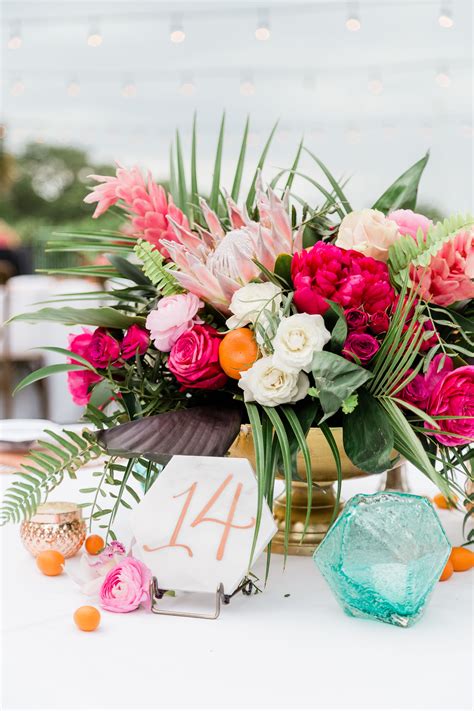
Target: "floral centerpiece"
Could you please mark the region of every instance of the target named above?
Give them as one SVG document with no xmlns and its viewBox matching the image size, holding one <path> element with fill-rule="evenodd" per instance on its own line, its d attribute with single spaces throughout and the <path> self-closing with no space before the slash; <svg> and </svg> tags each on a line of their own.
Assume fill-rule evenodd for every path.
<svg viewBox="0 0 474 711">
<path fill-rule="evenodd" d="M 307 151 L 326 182 L 299 173 L 300 145 L 291 170 L 280 173 L 265 187 L 260 173 L 273 133 L 268 141 L 243 204 L 239 201 L 248 130 L 247 124 L 230 195 L 219 185 L 224 131 L 221 126 L 209 199 L 200 196 L 196 166 L 197 135 L 194 126 L 189 190 L 179 136 L 172 152 L 170 193 L 137 170 L 118 167 L 115 176 L 90 176 L 96 184 L 84 200 L 95 205 L 94 218 L 114 206 L 124 212 L 128 226 L 123 232 L 65 235 L 62 247 L 107 254 L 108 264 L 80 269 L 83 274 L 109 280 L 109 288 L 96 292 L 104 305 L 99 308 L 48 307 L 16 318 L 32 321 L 56 321 L 85 327 L 60 350 L 67 362 L 45 368 L 25 378 L 19 388 L 55 372 L 66 371 L 73 401 L 85 407 L 84 420 L 91 425 L 81 436 L 67 430 L 61 435 L 51 432 L 25 465 L 7 494 L 1 512 L 4 522 L 30 515 L 67 472 L 71 477 L 84 462 L 104 454 L 107 460 L 85 491 L 91 494 L 88 515 L 114 539 L 113 524 L 120 506 L 128 508 L 151 486 L 162 464 L 175 454 L 225 455 L 245 420 L 252 427 L 260 501 L 272 502 L 276 471 L 283 473 L 290 494 L 296 452 L 303 455 L 308 485 L 311 481 L 311 459 L 306 437 L 310 427 L 318 427 L 330 446 L 339 476 L 341 453 L 331 428 L 342 427 L 344 453 L 364 472 L 381 472 L 391 467 L 397 453 L 423 471 L 449 498 L 463 492 L 457 473 L 469 477 L 474 437 L 474 388 L 472 299 L 474 295 L 474 222 L 471 216 L 455 216 L 434 224 L 428 217 L 414 212 L 418 186 L 428 155 L 410 168 L 369 209 L 353 210 L 340 184 L 312 152 Z M 316 207 L 292 194 L 296 174 L 316 188 L 323 199 Z"/>
</svg>

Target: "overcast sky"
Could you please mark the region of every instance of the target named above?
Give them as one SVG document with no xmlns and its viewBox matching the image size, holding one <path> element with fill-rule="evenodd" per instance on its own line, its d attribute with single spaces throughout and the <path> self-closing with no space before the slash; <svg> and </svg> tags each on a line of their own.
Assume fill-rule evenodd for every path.
<svg viewBox="0 0 474 711">
<path fill-rule="evenodd" d="M 214 2 L 117 2 L 64 0 L 57 2 L 3 1 L 2 36 L 2 122 L 7 128 L 7 146 L 16 151 L 29 139 L 86 146 L 93 158 L 151 167 L 157 177 L 166 176 L 168 147 L 175 128 L 179 126 L 187 149 L 193 112 L 197 109 L 199 132 L 199 170 L 204 188 L 212 179 L 212 151 L 222 110 L 228 112 L 224 178 L 229 182 L 246 114 L 251 116 L 249 172 L 275 119 L 280 119 L 280 128 L 270 155 L 269 166 L 288 167 L 303 132 L 308 146 L 338 174 L 353 175 L 348 190 L 354 204 L 361 207 L 372 202 L 396 176 L 431 148 L 431 158 L 420 196 L 446 211 L 472 210 L 472 0 L 441 3 L 437 0 L 367 0 L 356 3 L 333 1 L 252 2 L 225 0 Z M 441 6 L 448 8 L 448 28 L 439 26 Z M 361 26 L 356 32 L 345 27 L 350 14 Z M 91 35 L 99 36 L 100 46 L 92 47 L 87 43 Z M 258 26 L 268 39 L 259 41 L 254 34 Z M 301 184 L 298 192 L 308 195 L 309 186 Z M 185 35 L 183 42 L 171 42 L 170 32 L 178 39 Z M 302 170 L 315 170 L 306 159 Z"/>
</svg>

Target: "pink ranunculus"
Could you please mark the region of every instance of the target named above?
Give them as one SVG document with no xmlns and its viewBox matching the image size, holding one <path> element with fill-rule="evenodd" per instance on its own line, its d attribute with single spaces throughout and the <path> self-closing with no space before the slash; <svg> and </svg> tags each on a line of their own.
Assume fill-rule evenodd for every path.
<svg viewBox="0 0 474 711">
<path fill-rule="evenodd" d="M 90 399 L 91 389 L 94 384 L 101 380 L 100 376 L 84 368 L 84 370 L 68 372 L 67 375 L 68 388 L 74 403 L 80 406 L 86 406 Z M 69 334 L 69 350 L 88 360 L 88 351 L 93 335 L 89 330 L 84 329 L 82 334 Z M 68 362 L 74 364 L 81 364 L 72 358 L 68 358 Z"/>
<path fill-rule="evenodd" d="M 121 344 L 121 357 L 125 360 L 135 357 L 137 353 L 142 356 L 148 349 L 150 339 L 148 331 L 136 324 L 132 324 L 125 334 Z"/>
<path fill-rule="evenodd" d="M 423 410 L 427 403 L 429 395 L 429 390 L 426 381 L 425 376 L 418 373 L 403 389 L 396 394 L 396 397 L 413 405 Z M 404 377 L 406 377 L 414 371 L 410 369 L 405 373 Z"/>
<path fill-rule="evenodd" d="M 388 215 L 388 219 L 394 221 L 398 226 L 399 231 L 401 235 L 410 235 L 415 239 L 420 228 L 425 237 L 433 222 L 425 216 L 408 209 L 400 209 L 392 212 Z"/>
<path fill-rule="evenodd" d="M 427 301 L 440 306 L 449 306 L 458 301 L 474 298 L 474 227 L 470 231 L 459 232 L 454 238 L 444 243 L 438 252 L 432 258 L 428 267 L 418 267 L 412 269 L 411 276 L 415 283 L 420 283 L 421 297 Z"/>
<path fill-rule="evenodd" d="M 94 367 L 101 368 L 106 368 L 117 360 L 120 354 L 120 346 L 117 340 L 111 336 L 105 328 L 97 328 L 92 335 L 85 357 L 89 360 Z"/>
<path fill-rule="evenodd" d="M 299 311 L 314 314 L 324 314 L 328 308 L 327 299 L 333 300 L 345 309 L 362 308 L 369 316 L 379 311 L 384 311 L 394 303 L 395 293 L 390 283 L 387 264 L 370 257 L 366 257 L 357 251 L 344 249 L 319 241 L 310 249 L 295 254 L 292 259 L 291 273 L 295 291 L 294 302 Z"/>
<path fill-rule="evenodd" d="M 123 613 L 135 610 L 143 603 L 149 603 L 149 589 L 151 578 L 151 572 L 145 564 L 133 557 L 124 557 L 107 574 L 100 589 L 100 603 L 103 609 L 113 612 Z"/>
<path fill-rule="evenodd" d="M 84 552 L 81 557 L 78 570 L 73 569 L 69 570 L 69 575 L 80 587 L 82 592 L 87 595 L 96 595 L 98 594 L 108 572 L 114 568 L 122 559 L 126 557 L 126 550 L 124 545 L 118 541 L 112 541 L 97 555 L 90 555 Z"/>
<path fill-rule="evenodd" d="M 360 309 L 352 308 L 345 311 L 345 317 L 347 325 L 349 331 L 362 331 L 366 328 L 368 321 L 368 317 L 366 313 Z"/>
<path fill-rule="evenodd" d="M 180 336 L 191 328 L 194 323 L 203 323 L 197 316 L 197 311 L 205 305 L 198 297 L 190 293 L 185 293 L 162 298 L 158 303 L 157 308 L 150 312 L 146 321 L 146 326 L 150 331 L 152 340 L 157 349 L 163 352 L 169 352 Z"/>
<path fill-rule="evenodd" d="M 377 335 L 387 332 L 390 324 L 390 320 L 388 314 L 384 311 L 380 311 L 374 313 L 370 316 L 369 327 L 372 332 Z"/>
<path fill-rule="evenodd" d="M 365 333 L 354 332 L 349 334 L 344 344 L 342 354 L 349 360 L 354 360 L 355 355 L 362 365 L 367 364 L 376 354 L 380 347 L 378 342 L 372 335 Z"/>
<path fill-rule="evenodd" d="M 98 203 L 93 216 L 97 218 L 111 207 L 120 201 L 119 206 L 126 210 L 131 220 L 133 236 L 139 236 L 156 246 L 163 256 L 169 257 L 169 253 L 162 243 L 164 239 L 172 242 L 178 240 L 172 222 L 189 231 L 189 223 L 183 212 L 175 206 L 170 195 L 167 197 L 163 187 L 154 183 L 149 173 L 146 182 L 137 166 L 129 170 L 119 166 L 116 171 L 116 176 L 91 175 L 90 178 L 95 180 L 99 183 L 83 201 L 87 203 Z"/>
<path fill-rule="evenodd" d="M 195 324 L 191 329 L 181 335 L 172 348 L 168 361 L 168 368 L 175 376 L 178 382 L 187 388 L 200 389 L 220 389 L 228 380 L 219 363 L 219 345 L 222 337 L 217 330 L 210 326 L 206 325 Z"/>
<path fill-rule="evenodd" d="M 430 396 L 427 411 L 430 416 L 456 417 L 460 419 L 443 419 L 437 421 L 440 429 L 451 434 L 434 434 L 435 438 L 442 444 L 449 446 L 456 446 L 474 443 L 474 365 L 468 365 L 456 369 L 445 374 L 444 378 L 438 382 Z M 433 427 L 426 422 L 424 426 L 432 431 Z"/>
</svg>

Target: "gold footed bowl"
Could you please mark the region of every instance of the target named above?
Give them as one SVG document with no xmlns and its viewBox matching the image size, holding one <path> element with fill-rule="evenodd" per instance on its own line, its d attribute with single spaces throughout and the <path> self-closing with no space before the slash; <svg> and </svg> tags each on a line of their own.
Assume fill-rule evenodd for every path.
<svg viewBox="0 0 474 711">
<path fill-rule="evenodd" d="M 336 496 L 334 484 L 338 480 L 335 462 L 330 448 L 320 428 L 311 428 L 307 436 L 307 441 L 311 457 L 313 483 L 317 485 L 312 490 L 310 520 L 303 539 L 302 538 L 307 511 L 308 488 L 305 481 L 294 480 L 291 485 L 292 495 L 288 553 L 292 555 L 311 556 L 328 531 L 336 501 Z M 240 433 L 228 453 L 233 457 L 247 458 L 255 469 L 255 454 L 252 433 L 250 425 L 242 425 Z M 284 492 L 274 500 L 273 512 L 278 528 L 272 543 L 272 552 L 284 553 L 286 502 L 286 496 Z M 340 454 L 343 480 L 369 475 L 354 466 L 345 453 L 343 446 L 342 428 L 332 428 L 332 432 Z M 297 458 L 297 473 L 302 480 L 306 479 L 306 474 L 303 457 L 300 453 Z M 338 514 L 343 507 L 343 502 L 339 501 Z"/>
</svg>

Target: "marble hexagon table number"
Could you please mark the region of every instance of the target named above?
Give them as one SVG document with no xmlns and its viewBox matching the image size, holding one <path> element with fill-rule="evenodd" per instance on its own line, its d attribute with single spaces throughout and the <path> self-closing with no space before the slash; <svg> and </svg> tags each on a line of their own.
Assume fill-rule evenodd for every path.
<svg viewBox="0 0 474 711">
<path fill-rule="evenodd" d="M 132 525 L 137 544 L 135 553 L 151 570 L 161 589 L 214 593 L 221 588 L 228 596 L 236 589 L 248 571 L 257 515 L 257 482 L 252 468 L 247 459 L 215 457 L 174 456 L 134 511 Z M 265 501 L 254 553 L 253 562 L 258 558 L 277 531 L 273 516 Z"/>
</svg>

